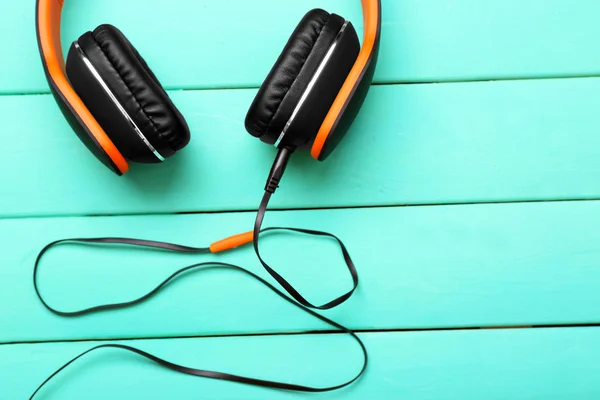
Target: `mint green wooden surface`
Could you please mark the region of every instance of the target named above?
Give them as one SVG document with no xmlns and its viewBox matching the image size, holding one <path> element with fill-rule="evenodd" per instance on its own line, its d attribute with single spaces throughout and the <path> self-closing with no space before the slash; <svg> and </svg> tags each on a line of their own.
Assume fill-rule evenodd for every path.
<svg viewBox="0 0 600 400">
<path fill-rule="evenodd" d="M 600 72 L 600 56 L 597 51 L 599 2 L 594 0 L 490 0 L 383 0 L 382 54 L 376 77 L 377 82 L 467 80 L 477 79 L 596 75 Z M 65 48 L 80 35 L 102 23 L 111 23 L 122 29 L 147 59 L 168 88 L 246 87 L 259 85 L 299 20 L 310 8 L 319 7 L 351 19 L 359 31 L 363 27 L 359 0 L 288 0 L 284 2 L 272 0 L 236 1 L 233 6 L 230 1 L 163 0 L 67 0 L 65 7 L 65 28 L 62 36 Z M 35 42 L 33 1 L 22 0 L 0 3 L 0 15 L 8 15 L 0 26 L 1 43 L 0 54 L 12 56 L 0 66 L 0 93 L 48 92 L 39 63 Z"/>
<path fill-rule="evenodd" d="M 600 269 L 599 233 L 588 227 L 600 225 L 600 201 L 547 203 L 278 212 L 268 216 L 267 224 L 319 229 L 335 232 L 346 242 L 359 271 L 361 286 L 350 302 L 326 314 L 357 329 L 383 329 L 517 325 L 537 325 L 600 322 L 600 300 L 597 293 Z M 232 271 L 210 271 L 191 274 L 173 284 L 152 301 L 132 309 L 72 319 L 58 318 L 48 313 L 32 294 L 31 267 L 38 250 L 46 243 L 59 238 L 79 236 L 129 236 L 164 240 L 199 246 L 241 230 L 252 223 L 252 214 L 237 214 L 9 220 L 0 221 L 0 231 L 11 232 L 0 246 L 0 265 L 5 265 L 0 276 L 0 303 L 13 306 L 0 308 L 0 342 L 123 337 L 151 337 L 280 332 L 328 328 L 323 324 L 287 305 L 253 280 Z M 114 252 L 71 246 L 54 249 L 42 264 L 39 277 L 43 295 L 57 308 L 71 310 L 131 299 L 146 293 L 178 268 L 201 261 L 224 260 L 239 263 L 267 277 L 248 247 L 220 256 L 175 256 L 162 253 L 118 250 Z M 285 234 L 264 239 L 264 255 L 311 299 L 322 304 L 350 287 L 350 282 L 335 244 Z"/>
<path fill-rule="evenodd" d="M 374 333 L 361 335 L 371 351 L 372 359 L 366 374 L 357 384 L 338 392 L 308 395 L 272 391 L 207 380 L 166 372 L 134 356 L 110 350 L 93 355 L 64 373 L 41 399 L 49 400 L 100 399 L 231 399 L 269 400 L 274 399 L 370 399 L 453 400 L 457 399 L 532 400 L 597 399 L 600 395 L 600 386 L 597 377 L 600 372 L 598 328 L 571 329 L 492 330 L 484 331 L 396 333 Z M 340 335 L 287 336 L 136 341 L 127 343 L 156 353 L 171 360 L 201 367 L 316 385 L 332 384 L 352 376 L 361 361 L 359 351 L 351 340 Z M 4 388 L 10 395 L 0 393 L 0 400 L 25 399 L 54 367 L 64 362 L 95 343 L 48 344 L 0 346 L 0 371 L 12 375 Z"/>
<path fill-rule="evenodd" d="M 395 85 L 374 87 L 364 108 L 344 143 L 325 163 L 318 163 L 305 154 L 298 154 L 292 161 L 279 191 L 273 200 L 273 206 L 285 208 L 478 202 L 526 200 L 586 199 L 600 197 L 600 113 L 600 78 L 427 85 Z M 72 133 L 50 96 L 0 97 L 0 104 L 7 112 L 6 129 L 0 130 L 0 137 L 10 140 L 18 136 L 20 140 L 0 160 L 0 180 L 11 196 L 0 196 L 0 216 L 107 214 L 256 209 L 275 150 L 249 135 L 243 127 L 244 117 L 256 91 L 252 90 L 173 92 L 173 98 L 189 121 L 193 134 L 192 141 L 186 149 L 162 165 L 135 165 L 129 175 L 119 179 L 94 158 Z M 36 118 L 25 117 L 30 110 L 36 110 Z"/>
<path fill-rule="evenodd" d="M 294 158 L 271 207 L 289 209 L 268 214 L 267 224 L 330 230 L 343 238 L 356 262 L 361 283 L 353 299 L 326 315 L 361 331 L 372 358 L 363 380 L 345 391 L 314 396 L 270 391 L 172 374 L 129 356 L 110 351 L 92 356 L 64 374 L 41 399 L 171 398 L 182 399 L 286 399 L 290 398 L 451 400 L 464 399 L 594 399 L 600 397 L 599 328 L 490 329 L 499 326 L 600 324 L 600 201 L 600 54 L 598 48 L 600 2 L 593 0 L 489 0 L 383 0 L 383 42 L 375 82 L 364 108 L 342 147 L 323 165 L 302 154 Z M 135 166 L 125 178 L 117 178 L 90 156 L 69 129 L 48 93 L 35 42 L 33 0 L 0 3 L 0 108 L 3 120 L 0 138 L 6 145 L 0 164 L 0 400 L 24 399 L 55 368 L 94 342 L 76 343 L 71 341 L 156 338 L 132 342 L 168 358 L 200 367 L 317 385 L 339 382 L 353 373 L 359 356 L 353 342 L 339 335 L 280 335 L 292 332 L 329 329 L 281 301 L 248 278 L 227 270 L 188 274 L 150 302 L 131 309 L 74 319 L 57 318 L 43 309 L 33 294 L 30 271 L 38 250 L 49 241 L 65 237 L 118 235 L 202 245 L 251 228 L 253 213 L 239 211 L 256 209 L 274 151 L 246 133 L 242 123 L 250 102 L 298 20 L 314 6 L 351 18 L 359 31 L 362 27 L 359 0 L 246 1 L 66 0 L 63 47 L 84 32 L 108 21 L 123 29 L 146 58 L 190 123 L 193 139 L 188 148 L 161 166 Z M 211 259 L 236 262 L 266 276 L 249 247 L 216 257 L 196 257 L 126 251 L 107 253 L 70 247 L 51 252 L 40 274 L 43 292 L 55 306 L 67 308 L 128 299 L 142 293 L 179 266 Z M 264 240 L 265 256 L 311 300 L 325 302 L 351 285 L 333 244 L 294 236 L 277 236 Z M 244 337 L 255 333 L 276 333 L 268 337 Z M 433 328 L 432 332 L 392 332 Z"/>
</svg>

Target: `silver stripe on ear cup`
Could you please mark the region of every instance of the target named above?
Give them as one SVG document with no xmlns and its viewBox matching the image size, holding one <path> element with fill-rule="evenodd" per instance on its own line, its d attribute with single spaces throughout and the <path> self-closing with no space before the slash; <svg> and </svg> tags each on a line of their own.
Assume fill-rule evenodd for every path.
<svg viewBox="0 0 600 400">
<path fill-rule="evenodd" d="M 273 146 L 278 147 L 298 113 L 301 108 L 304 104 L 309 95 L 312 91 L 318 79 L 319 78 L 337 46 L 346 28 L 350 21 L 345 21 L 335 39 L 308 85 L 300 100 L 294 110 L 290 118 L 284 127 L 282 132 L 277 140 Z"/>
<path fill-rule="evenodd" d="M 123 107 L 102 78 L 97 71 L 77 42 L 73 42 L 75 48 L 81 56 L 86 66 L 101 86 L 133 128 L 139 137 L 153 154 L 162 162 L 166 159 L 156 150 L 144 135 L 127 112 Z"/>
</svg>

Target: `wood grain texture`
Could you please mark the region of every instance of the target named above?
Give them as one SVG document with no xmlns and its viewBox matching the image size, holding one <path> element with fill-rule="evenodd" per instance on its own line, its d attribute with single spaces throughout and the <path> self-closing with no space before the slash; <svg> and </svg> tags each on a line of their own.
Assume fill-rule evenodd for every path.
<svg viewBox="0 0 600 400">
<path fill-rule="evenodd" d="M 585 323 L 600 322 L 598 287 L 600 280 L 600 235 L 594 227 L 600 226 L 600 202 L 559 202 L 545 203 L 276 212 L 268 215 L 267 224 L 326 230 L 339 234 L 347 245 L 359 271 L 360 288 L 346 304 L 325 314 L 356 329 L 373 329 Z M 35 297 L 31 281 L 32 266 L 38 251 L 48 242 L 66 237 L 128 236 L 202 246 L 227 235 L 246 230 L 253 221 L 252 213 L 203 215 L 29 219 L 0 221 L 0 232 L 6 232 L 0 245 L 0 304 L 11 305 L 0 309 L 0 342 L 75 339 L 127 338 L 301 331 L 330 328 L 286 304 L 252 279 L 229 270 L 191 273 L 168 286 L 158 297 L 131 309 L 71 319 L 56 317 L 45 310 Z M 103 303 L 131 300 L 149 291 L 179 267 L 209 260 L 231 261 L 266 276 L 250 247 L 219 256 L 179 256 L 171 254 L 71 246 L 51 250 L 40 269 L 41 290 L 49 302 L 61 310 L 73 310 Z M 266 236 L 262 246 L 266 259 L 312 301 L 321 304 L 343 293 L 352 285 L 335 244 L 294 235 Z"/>
<path fill-rule="evenodd" d="M 395 85 L 374 87 L 352 130 L 337 151 L 324 163 L 317 162 L 304 153 L 294 157 L 273 203 L 278 208 L 305 208 L 346 206 L 488 202 L 528 200 L 585 199 L 600 197 L 600 123 L 599 108 L 600 78 L 429 85 Z M 187 117 L 193 132 L 192 142 L 186 149 L 162 165 L 136 165 L 126 177 L 118 178 L 95 159 L 72 132 L 49 95 L 0 97 L 0 107 L 7 112 L 0 138 L 13 144 L 0 159 L 0 180 L 3 194 L 0 198 L 0 216 L 73 215 L 240 210 L 256 209 L 275 150 L 244 132 L 243 119 L 256 90 L 172 92 L 173 98 Z M 29 115 L 35 109 L 35 119 Z"/>
<path fill-rule="evenodd" d="M 575 6 L 571 0 L 453 0 L 383 0 L 383 21 L 381 58 L 376 75 L 376 82 L 433 82 L 450 80 L 499 79 L 552 76 L 587 76 L 600 74 L 600 56 L 596 50 L 599 31 L 597 16 L 600 12 L 600 3 L 595 0 L 578 0 Z M 298 0 L 282 2 L 273 0 L 245 1 L 182 0 L 167 2 L 160 0 L 68 0 L 65 5 L 63 47 L 67 50 L 70 43 L 84 33 L 103 23 L 111 23 L 123 30 L 168 88 L 258 87 L 263 80 L 301 17 L 311 8 L 320 7 L 350 19 L 360 31 L 363 27 L 359 0 Z M 34 26 L 34 0 L 1 3 L 0 15 L 9 15 L 0 26 L 0 54 L 8 55 L 8 61 L 0 64 L 0 93 L 31 93 L 48 92 L 37 50 Z"/>
<path fill-rule="evenodd" d="M 333 231 L 345 240 L 359 270 L 361 285 L 350 301 L 326 315 L 363 333 L 372 361 L 365 377 L 350 389 L 318 396 L 327 399 L 383 399 L 442 400 L 472 399 L 551 400 L 600 398 L 599 327 L 415 332 L 375 332 L 381 330 L 599 323 L 600 232 L 600 187 L 600 100 L 600 54 L 597 50 L 599 1 L 558 0 L 384 0 L 382 51 L 373 89 L 350 134 L 332 158 L 322 165 L 304 155 L 294 157 L 272 207 L 294 210 L 268 213 L 267 223 Z M 228 1 L 66 0 L 63 48 L 84 32 L 108 21 L 122 29 L 146 58 L 190 123 L 194 139 L 185 151 L 161 166 L 136 166 L 125 178 L 117 178 L 90 156 L 66 124 L 48 92 L 35 41 L 33 0 L 0 3 L 0 51 L 6 58 L 0 65 L 1 139 L 5 145 L 0 158 L 0 370 L 0 400 L 26 399 L 42 380 L 68 359 L 96 343 L 90 340 L 164 338 L 126 341 L 174 361 L 210 369 L 315 385 L 330 385 L 352 376 L 361 359 L 354 342 L 339 334 L 279 335 L 328 328 L 286 304 L 248 277 L 229 271 L 206 271 L 185 275 L 148 303 L 126 310 L 70 319 L 51 316 L 35 298 L 31 280 L 34 257 L 45 243 L 63 237 L 130 236 L 200 245 L 251 228 L 253 212 L 228 212 L 255 209 L 275 151 L 244 132 L 243 121 L 250 102 L 298 21 L 310 9 L 318 6 L 352 20 L 360 32 L 362 25 L 359 0 Z M 113 249 L 112 253 L 78 246 L 52 250 L 41 271 L 42 292 L 54 306 L 67 309 L 129 299 L 145 293 L 178 267 L 211 259 L 234 262 L 266 276 L 249 247 L 216 257 L 196 257 Z M 177 375 L 120 352 L 108 351 L 89 356 L 61 376 L 39 399 L 145 398 L 150 399 L 294 399 L 306 397 Z M 334 244 L 293 235 L 265 237 L 264 250 L 267 259 L 315 303 L 325 302 L 351 286 Z M 275 333 L 271 336 L 172 339 L 177 336 L 241 335 Z M 221 213 L 176 215 L 182 212 Z"/>
<path fill-rule="evenodd" d="M 377 399 L 448 400 L 462 399 L 519 400 L 544 399 L 551 400 L 599 398 L 600 386 L 597 377 L 600 372 L 598 328 L 582 329 L 537 329 L 405 333 L 374 333 L 361 335 L 370 351 L 370 365 L 362 379 L 352 386 L 339 392 L 319 394 L 321 399 Z M 127 343 L 155 353 L 172 361 L 199 367 L 255 376 L 316 385 L 325 385 L 343 381 L 354 374 L 360 362 L 360 352 L 348 338 L 340 335 L 304 335 L 298 336 L 246 337 L 136 341 Z M 267 390 L 180 375 L 163 370 L 135 356 L 109 350 L 92 355 L 63 372 L 38 400 L 65 399 L 80 399 L 82 393 L 90 400 L 111 398 L 117 400 L 134 398 L 157 399 L 254 399 L 259 400 L 311 398 L 315 396 Z M 55 343 L 48 344 L 0 346 L 1 400 L 27 399 L 38 384 L 59 366 L 94 343 Z"/>
</svg>

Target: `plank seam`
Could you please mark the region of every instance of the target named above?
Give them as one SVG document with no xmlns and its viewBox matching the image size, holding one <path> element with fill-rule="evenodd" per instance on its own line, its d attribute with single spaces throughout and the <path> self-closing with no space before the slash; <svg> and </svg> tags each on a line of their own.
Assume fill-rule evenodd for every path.
<svg viewBox="0 0 600 400">
<path fill-rule="evenodd" d="M 279 207 L 269 208 L 267 212 L 316 211 L 341 210 L 377 209 L 394 208 L 433 207 L 492 205 L 543 203 L 593 202 L 600 201 L 600 198 L 569 198 L 565 199 L 548 199 L 483 201 L 463 202 L 423 203 L 390 204 L 368 205 L 305 207 L 291 208 Z M 223 214 L 250 213 L 256 212 L 258 209 L 240 209 L 236 210 L 219 210 L 197 211 L 154 212 L 108 213 L 76 214 L 40 214 L 0 216 L 0 221 L 5 220 L 50 219 L 55 218 L 100 218 L 123 217 L 152 216 L 202 215 Z"/>
<path fill-rule="evenodd" d="M 143 337 L 105 338 L 71 339 L 39 340 L 0 342 L 0 346 L 17 345 L 51 344 L 70 343 L 103 342 L 123 341 L 132 342 L 137 341 L 190 339 L 231 338 L 259 337 L 282 336 L 325 335 L 347 335 L 347 333 L 334 330 L 314 330 L 312 331 L 284 332 L 277 332 L 233 334 L 193 335 L 157 336 Z M 485 326 L 477 327 L 473 326 L 453 327 L 426 328 L 374 329 L 357 329 L 352 331 L 358 334 L 399 333 L 428 332 L 469 331 L 479 330 L 483 331 L 500 330 L 547 329 L 582 328 L 600 327 L 600 322 L 593 322 L 591 323 L 552 324 L 534 325 L 529 326 L 519 325 L 495 326 Z"/>
<path fill-rule="evenodd" d="M 548 80 L 583 79 L 595 78 L 599 78 L 600 74 L 583 74 L 579 75 L 524 76 L 510 77 L 492 77 L 453 79 L 452 78 L 427 81 L 415 80 L 381 81 L 372 83 L 372 86 L 416 85 L 445 84 L 474 83 L 504 82 L 509 81 L 525 81 Z M 211 91 L 260 89 L 260 86 L 254 85 L 239 85 L 237 86 L 191 86 L 173 87 L 165 86 L 164 89 L 171 92 L 182 91 Z M 39 95 L 51 95 L 50 90 L 38 91 L 25 91 L 21 92 L 7 91 L 0 90 L 0 97 Z"/>
</svg>

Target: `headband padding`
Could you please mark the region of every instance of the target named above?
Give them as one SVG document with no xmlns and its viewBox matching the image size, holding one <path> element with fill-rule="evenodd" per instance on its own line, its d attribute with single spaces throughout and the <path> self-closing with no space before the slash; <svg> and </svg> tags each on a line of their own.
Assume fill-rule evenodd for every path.
<svg viewBox="0 0 600 400">
<path fill-rule="evenodd" d="M 301 97 L 344 23 L 343 18 L 320 9 L 315 9 L 306 14 L 292 34 L 274 66 L 268 75 L 256 96 L 247 114 L 245 124 L 247 131 L 253 135 L 268 143 L 274 143 L 292 114 Z"/>
<path fill-rule="evenodd" d="M 118 100 L 129 114 L 144 135 L 159 152 L 166 146 L 170 147 L 171 152 L 179 150 L 189 143 L 190 135 L 188 125 L 144 60 L 122 32 L 112 25 L 101 25 L 97 29 L 82 36 L 78 41 L 83 51 Z"/>
</svg>

